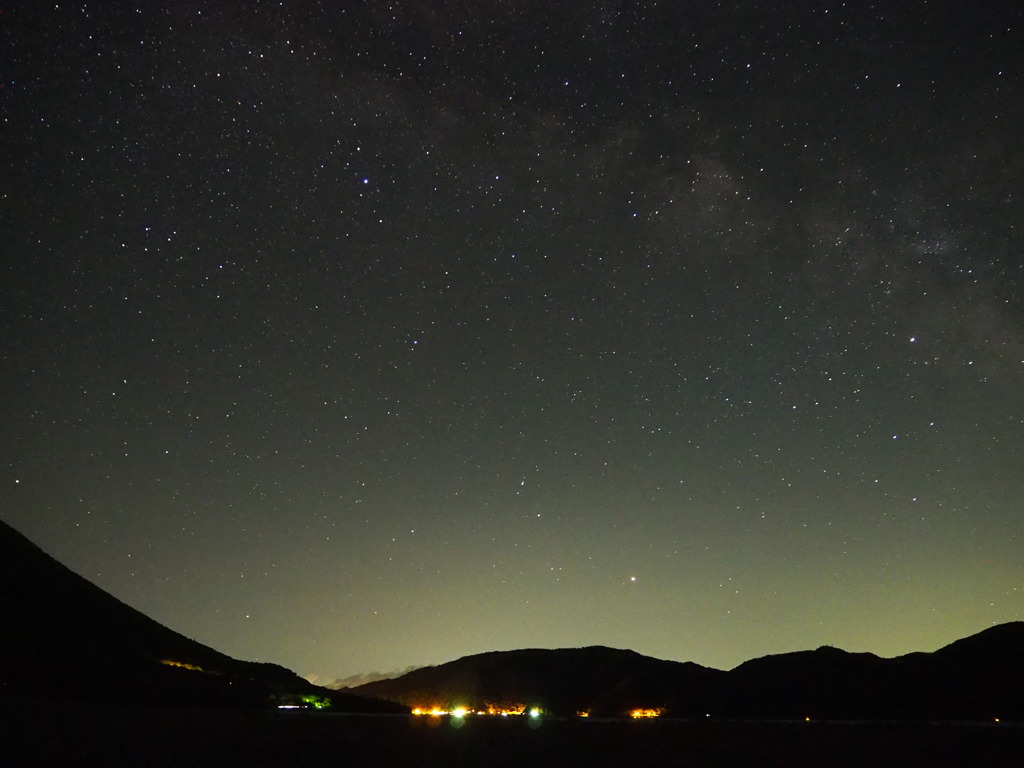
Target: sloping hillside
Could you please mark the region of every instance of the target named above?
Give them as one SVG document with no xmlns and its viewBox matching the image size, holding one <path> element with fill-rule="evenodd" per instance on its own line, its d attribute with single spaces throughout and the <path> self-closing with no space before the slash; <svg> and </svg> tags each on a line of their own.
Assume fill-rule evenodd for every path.
<svg viewBox="0 0 1024 768">
<path fill-rule="evenodd" d="M 315 686 L 280 665 L 239 661 L 171 630 L 120 601 L 59 563 L 11 527 L 0 521 L 0 644 L 0 695 L 9 695 L 102 701 L 245 706 L 269 706 L 275 703 L 300 700 L 304 696 L 328 697 L 340 708 L 359 710 L 381 710 L 381 703 L 350 698 Z"/>
</svg>

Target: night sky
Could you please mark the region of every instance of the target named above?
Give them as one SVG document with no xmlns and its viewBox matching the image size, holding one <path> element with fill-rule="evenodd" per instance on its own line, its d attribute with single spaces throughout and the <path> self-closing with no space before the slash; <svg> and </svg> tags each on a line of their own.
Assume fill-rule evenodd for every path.
<svg viewBox="0 0 1024 768">
<path fill-rule="evenodd" d="M 436 663 L 487 650 L 603 644 L 725 669 L 758 655 L 831 645 L 888 656 L 929 649 L 1024 614 L 1024 7 L 1018 2 L 554 2 L 550 0 L 24 2 L 1 7 L 0 516 L 70 568 L 162 623 L 235 657 L 280 663 L 320 681 Z"/>
</svg>

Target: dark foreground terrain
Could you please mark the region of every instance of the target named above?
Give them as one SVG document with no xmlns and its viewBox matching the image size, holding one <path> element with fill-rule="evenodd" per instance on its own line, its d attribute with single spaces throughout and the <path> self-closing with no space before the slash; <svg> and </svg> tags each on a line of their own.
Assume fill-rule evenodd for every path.
<svg viewBox="0 0 1024 768">
<path fill-rule="evenodd" d="M 38 704 L 29 706 L 8 700 L 0 703 L 0 764 L 7 766 L 143 765 L 149 766 L 286 766 L 363 765 L 386 766 L 559 766 L 875 766 L 987 766 L 1020 766 L 1024 750 L 1024 727 L 1018 724 L 884 723 L 540 720 L 509 718 L 452 720 L 407 716 L 341 715 L 306 712 L 162 708 L 120 708 L 115 706 Z"/>
</svg>

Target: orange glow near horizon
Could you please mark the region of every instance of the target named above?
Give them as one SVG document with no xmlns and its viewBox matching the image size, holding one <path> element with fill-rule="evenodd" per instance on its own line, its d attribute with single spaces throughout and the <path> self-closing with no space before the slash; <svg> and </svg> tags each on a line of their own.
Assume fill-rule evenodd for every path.
<svg viewBox="0 0 1024 768">
<path fill-rule="evenodd" d="M 516 704 L 501 706 L 493 704 L 487 704 L 485 709 L 477 709 L 461 706 L 448 710 L 438 706 L 429 707 L 417 706 L 412 709 L 412 715 L 446 716 L 463 717 L 471 714 L 481 716 L 521 716 L 527 714 L 527 706 L 523 704 Z M 534 708 L 530 710 L 531 716 L 538 717 L 543 713 L 539 708 Z"/>
<path fill-rule="evenodd" d="M 487 703 L 486 709 L 481 714 L 495 716 L 523 715 L 526 711 L 526 705 L 518 703 L 507 705 L 500 705 Z"/>
<path fill-rule="evenodd" d="M 412 709 L 412 714 L 416 715 L 442 716 L 447 715 L 463 716 L 469 711 L 463 708 L 458 708 L 451 710 L 446 710 L 437 706 L 433 707 L 416 707 Z"/>
<path fill-rule="evenodd" d="M 635 719 L 650 718 L 655 718 L 660 716 L 663 711 L 661 708 L 640 708 L 629 711 L 630 717 Z"/>
</svg>

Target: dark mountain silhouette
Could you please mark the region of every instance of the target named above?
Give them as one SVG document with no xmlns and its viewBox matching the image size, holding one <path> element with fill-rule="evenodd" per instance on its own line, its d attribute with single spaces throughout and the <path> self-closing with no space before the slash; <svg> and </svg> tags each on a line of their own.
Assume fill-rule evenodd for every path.
<svg viewBox="0 0 1024 768">
<path fill-rule="evenodd" d="M 305 696 L 330 699 L 334 708 L 356 711 L 382 711 L 381 703 L 316 687 L 294 673 L 276 664 L 239 661 L 173 631 L 126 605 L 59 563 L 4 522 L 0 524 L 0 695 L 70 700 L 167 704 L 191 704 L 257 707 L 300 701 Z M 394 705 L 382 708 L 395 711 Z"/>
<path fill-rule="evenodd" d="M 886 718 L 974 719 L 1019 718 L 1024 715 L 1024 622 L 1014 622 L 990 628 L 930 653 L 919 652 L 888 659 L 868 653 L 849 653 L 829 646 L 810 651 L 769 656 L 746 662 L 729 673 L 729 697 L 732 710 L 741 717 L 805 717 L 835 719 Z"/>
<path fill-rule="evenodd" d="M 439 666 L 420 668 L 395 679 L 372 682 L 353 689 L 359 693 L 400 702 L 408 706 L 452 708 L 469 704 L 475 708 L 520 706 L 541 708 L 545 712 L 567 714 L 586 711 L 594 715 L 617 715 L 637 706 L 665 708 L 681 714 L 695 716 L 725 674 L 696 664 L 659 660 L 630 651 L 601 647 L 544 650 L 536 649 L 485 653 L 466 657 Z"/>
<path fill-rule="evenodd" d="M 395 679 L 369 683 L 351 690 L 413 706 L 449 709 L 458 705 L 484 709 L 490 703 L 515 702 L 558 714 L 588 711 L 596 715 L 623 715 L 635 708 L 662 708 L 670 716 L 757 719 L 881 719 L 1004 720 L 1024 718 L 1024 621 L 993 627 L 931 653 L 914 653 L 890 659 L 828 647 L 757 658 L 725 672 L 686 663 L 658 660 L 628 651 L 599 647 L 574 649 L 495 652 L 465 657 L 443 665 L 418 669 Z"/>
</svg>

